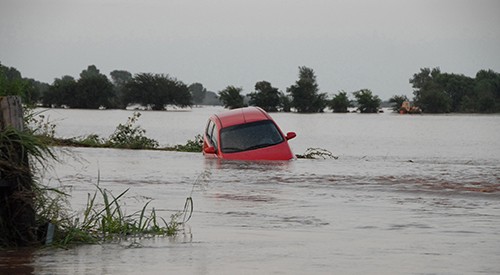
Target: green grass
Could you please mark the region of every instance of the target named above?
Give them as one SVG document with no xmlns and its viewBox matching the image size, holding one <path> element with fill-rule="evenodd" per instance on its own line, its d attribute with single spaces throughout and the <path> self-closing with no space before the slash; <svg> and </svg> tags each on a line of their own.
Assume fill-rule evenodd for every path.
<svg viewBox="0 0 500 275">
<path fill-rule="evenodd" d="M 53 245 L 65 247 L 74 244 L 79 244 L 83 243 L 88 244 L 110 242 L 114 242 L 130 238 L 150 236 L 168 236 L 175 235 L 179 228 L 180 223 L 177 220 L 181 213 L 172 214 L 168 223 L 165 219 L 158 217 L 154 208 L 148 212 L 148 207 L 151 201 L 146 203 L 141 210 L 129 215 L 125 214 L 121 206 L 121 200 L 128 191 L 128 189 L 115 196 L 111 192 L 96 185 L 96 191 L 92 195 L 88 193 L 87 203 L 82 215 L 76 218 L 56 221 L 56 232 Z"/>
</svg>

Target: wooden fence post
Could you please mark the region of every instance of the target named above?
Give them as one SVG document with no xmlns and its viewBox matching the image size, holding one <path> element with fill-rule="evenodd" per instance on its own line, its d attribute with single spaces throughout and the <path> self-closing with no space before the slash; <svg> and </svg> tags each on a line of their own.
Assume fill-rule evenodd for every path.
<svg viewBox="0 0 500 275">
<path fill-rule="evenodd" d="M 27 155 L 21 144 L 17 144 L 12 147 L 12 143 L 0 144 L 1 155 L 1 159 L 6 165 L 0 165 L 0 231 L 2 242 L 18 245 L 29 245 L 37 242 L 37 231 L 35 217 L 33 183 Z M 8 127 L 12 127 L 21 132 L 24 127 L 22 103 L 20 97 L 16 96 L 7 96 L 5 97 L 0 97 L 0 131 L 4 132 Z"/>
<path fill-rule="evenodd" d="M 23 130 L 24 125 L 23 124 L 23 112 L 22 105 L 20 97 L 16 96 L 8 96 L 4 97 L 0 97 L 0 129 L 2 130 L 9 126 L 11 126 L 19 130 Z"/>
</svg>

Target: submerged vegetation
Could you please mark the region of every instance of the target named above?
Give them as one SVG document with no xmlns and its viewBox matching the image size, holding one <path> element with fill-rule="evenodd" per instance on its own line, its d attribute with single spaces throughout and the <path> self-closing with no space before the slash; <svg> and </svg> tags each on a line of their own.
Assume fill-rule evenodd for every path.
<svg viewBox="0 0 500 275">
<path fill-rule="evenodd" d="M 53 235 L 52 244 L 58 246 L 67 246 L 73 244 L 86 243 L 84 244 L 100 243 L 108 241 L 117 241 L 128 238 L 150 236 L 167 236 L 174 235 L 177 231 L 180 223 L 176 220 L 182 213 L 172 214 L 169 223 L 160 217 L 158 217 L 154 208 L 150 212 L 146 211 L 150 201 L 145 204 L 141 210 L 128 215 L 124 211 L 121 206 L 120 200 L 128 191 L 128 189 L 116 196 L 96 184 L 97 189 L 93 195 L 88 193 L 87 204 L 82 217 L 72 217 L 64 212 L 62 216 L 58 217 L 46 217 L 49 222 L 55 225 L 56 231 L 47 235 Z M 98 202 L 99 197 L 103 202 Z"/>
<path fill-rule="evenodd" d="M 136 149 L 175 151 L 188 152 L 201 152 L 202 148 L 202 135 L 196 135 L 193 140 L 188 140 L 186 144 L 160 148 L 158 141 L 147 137 L 146 134 L 146 130 L 137 125 L 136 124 L 141 114 L 138 112 L 134 112 L 132 116 L 128 118 L 127 122 L 124 124 L 119 124 L 112 135 L 108 138 L 102 138 L 95 134 L 91 134 L 82 138 L 75 138 L 63 139 L 55 137 L 52 131 L 48 132 L 40 133 L 51 145 L 56 146 L 94 147 L 107 148 Z M 51 126 L 43 125 L 44 128 L 53 129 Z M 46 124 L 50 124 L 48 121 Z"/>
<path fill-rule="evenodd" d="M 305 153 L 301 155 L 297 155 L 297 158 L 308 159 L 338 159 L 338 156 L 333 155 L 333 153 L 325 149 L 321 148 L 308 148 L 305 152 Z"/>
<path fill-rule="evenodd" d="M 51 150 L 49 144 L 54 141 L 55 126 L 46 122 L 43 115 L 28 112 L 24 119 L 32 126 L 23 130 L 7 127 L 0 131 L 0 201 L 2 205 L 0 209 L 0 248 L 22 246 L 36 246 L 46 244 L 65 247 L 74 244 L 89 244 L 120 240 L 125 238 L 155 236 L 168 236 L 176 234 L 180 225 L 186 221 L 178 222 L 178 218 L 185 213 L 180 211 L 170 216 L 169 222 L 158 216 L 154 208 L 149 210 L 150 201 L 145 204 L 142 209 L 131 214 L 126 214 L 122 207 L 121 201 L 128 189 L 116 196 L 100 186 L 98 181 L 94 195 L 88 194 L 87 204 L 82 214 L 73 213 L 68 207 L 68 195 L 63 188 L 55 188 L 43 185 L 38 175 L 49 166 L 50 161 L 58 161 L 56 156 Z M 144 136 L 145 131 L 134 124 L 140 114 L 134 114 L 125 125 L 120 124 L 115 132 L 109 139 L 111 144 L 121 148 L 133 148 L 140 147 L 153 148 L 157 147 L 157 142 Z M 97 136 L 87 138 L 86 142 L 103 143 Z M 192 149 L 194 141 L 188 147 Z M 183 210 L 188 211 L 188 207 Z"/>
</svg>

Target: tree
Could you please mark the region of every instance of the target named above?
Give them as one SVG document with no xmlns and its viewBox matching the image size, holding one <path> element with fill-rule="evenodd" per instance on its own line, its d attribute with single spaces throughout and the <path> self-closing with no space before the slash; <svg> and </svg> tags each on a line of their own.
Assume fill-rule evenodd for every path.
<svg viewBox="0 0 500 275">
<path fill-rule="evenodd" d="M 22 78 L 21 74 L 16 68 L 4 66 L 0 63 L 0 96 L 17 95 L 21 97 L 23 102 L 27 103 L 31 103 L 31 98 L 28 92 L 28 87 L 29 85 L 27 81 Z"/>
<path fill-rule="evenodd" d="M 353 94 L 356 99 L 358 106 L 358 110 L 362 113 L 377 113 L 380 106 L 381 101 L 379 97 L 375 95 L 373 95 L 371 91 L 368 89 L 363 89 L 353 93 Z"/>
<path fill-rule="evenodd" d="M 225 108 L 233 109 L 238 108 L 244 107 L 245 105 L 244 104 L 243 97 L 241 94 L 242 88 L 238 88 L 233 86 L 227 86 L 225 89 L 219 92 L 219 96 Z"/>
<path fill-rule="evenodd" d="M 203 86 L 201 83 L 194 83 L 190 85 L 189 84 L 188 89 L 192 96 L 193 100 L 193 104 L 199 105 L 202 104 L 205 98 L 207 91 Z"/>
<path fill-rule="evenodd" d="M 295 108 L 299 113 L 307 113 L 322 112 L 326 105 L 326 93 L 318 93 L 319 90 L 316 81 L 316 77 L 314 71 L 310 68 L 303 66 L 299 68 L 299 78 L 294 85 L 290 86 L 286 91 L 291 94 L 292 98 L 291 102 L 291 106 Z"/>
<path fill-rule="evenodd" d="M 405 95 L 395 95 L 389 99 L 389 103 L 393 103 L 392 110 L 396 112 L 399 112 L 403 104 L 403 102 L 408 101 L 409 101 L 408 97 Z"/>
<path fill-rule="evenodd" d="M 291 101 L 290 97 L 282 92 L 280 92 L 279 97 L 280 101 L 279 105 L 281 110 L 284 112 L 290 112 L 291 110 Z"/>
<path fill-rule="evenodd" d="M 443 88 L 437 80 L 441 73 L 439 68 L 435 68 L 431 70 L 428 68 L 422 68 L 420 73 L 414 74 L 410 81 L 414 89 L 414 99 L 415 105 L 419 107 L 423 112 L 436 113 L 443 113 L 450 112 L 451 108 L 451 99 L 449 95 L 445 93 Z"/>
<path fill-rule="evenodd" d="M 481 112 L 500 112 L 500 74 L 497 73 L 491 70 L 480 70 L 476 75 L 473 88 L 475 97 L 475 110 Z"/>
<path fill-rule="evenodd" d="M 181 81 L 177 80 L 178 79 L 169 78 L 168 84 L 168 89 L 170 96 L 171 100 L 166 103 L 170 104 L 183 108 L 192 106 L 193 99 L 192 95 L 189 90 L 188 86 Z"/>
<path fill-rule="evenodd" d="M 107 108 L 111 107 L 111 100 L 114 96 L 113 85 L 109 80 L 106 75 L 100 73 L 96 66 L 91 65 L 80 73 L 80 78 L 77 82 L 76 89 L 72 96 L 73 98 L 66 103 L 70 108 L 96 109 L 103 107 Z"/>
<path fill-rule="evenodd" d="M 348 112 L 348 108 L 352 106 L 351 102 L 348 97 L 346 92 L 342 91 L 339 92 L 339 93 L 335 95 L 331 101 L 329 103 L 330 108 L 336 113 L 344 113 Z"/>
<path fill-rule="evenodd" d="M 249 94 L 250 100 L 250 105 L 256 106 L 260 107 L 266 111 L 271 112 L 276 112 L 280 106 L 280 93 L 277 88 L 273 87 L 270 82 L 264 81 L 260 81 L 255 84 L 255 90 L 257 91 Z"/>
<path fill-rule="evenodd" d="M 76 83 L 75 79 L 71 76 L 63 76 L 63 77 L 55 79 L 52 85 L 50 85 L 48 91 L 42 95 L 42 102 L 43 106 L 48 107 L 61 107 L 69 103 L 70 105 L 73 98 L 73 94 L 76 89 Z"/>
<path fill-rule="evenodd" d="M 462 99 L 466 96 L 471 96 L 474 92 L 473 93 L 474 85 L 474 79 L 466 76 L 457 74 L 441 73 L 435 79 L 436 82 L 442 90 L 443 92 L 447 94 L 450 100 L 450 112 L 463 112 L 462 108 Z"/>
<path fill-rule="evenodd" d="M 127 106 L 124 101 L 124 92 L 125 86 L 128 82 L 132 80 L 132 74 L 129 72 L 125 70 L 115 70 L 110 73 L 112 84 L 113 82 L 114 97 L 110 100 L 110 104 L 114 107 L 112 108 L 118 108 L 125 109 Z"/>
<path fill-rule="evenodd" d="M 443 91 L 442 88 L 437 85 L 430 85 L 424 90 L 420 91 L 420 95 L 418 99 L 419 105 L 423 112 L 432 113 L 447 113 L 451 111 L 451 100 L 448 94 Z"/>
<path fill-rule="evenodd" d="M 82 70 L 82 72 L 80 74 L 80 78 L 88 78 L 97 77 L 101 75 L 100 71 L 99 71 L 95 65 L 90 65 L 86 68 L 88 69 Z"/>
<path fill-rule="evenodd" d="M 115 70 L 110 73 L 113 85 L 120 87 L 124 87 L 128 82 L 132 80 L 132 74 L 129 72 L 125 70 Z"/>
<path fill-rule="evenodd" d="M 140 104 L 155 110 L 164 110 L 168 104 L 171 104 L 182 107 L 191 106 L 192 102 L 192 98 L 187 86 L 179 80 L 172 78 L 167 75 L 146 73 L 136 74 L 134 78 L 125 85 L 124 94 L 124 102 L 127 104 L 133 103 Z"/>
</svg>

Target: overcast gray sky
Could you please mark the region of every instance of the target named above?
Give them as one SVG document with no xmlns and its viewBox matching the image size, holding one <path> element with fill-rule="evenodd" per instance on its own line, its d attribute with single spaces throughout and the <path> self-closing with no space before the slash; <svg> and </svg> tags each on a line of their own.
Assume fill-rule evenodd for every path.
<svg viewBox="0 0 500 275">
<path fill-rule="evenodd" d="M 126 70 L 134 74 L 144 72 L 169 74 L 188 84 L 200 81 L 208 90 L 217 92 L 229 85 L 241 86 L 245 94 L 253 91 L 256 82 L 264 80 L 283 91 L 298 79 L 298 66 L 307 66 L 315 70 L 321 92 L 336 94 L 340 89 L 350 93 L 366 87 L 385 100 L 396 94 L 413 95 L 408 79 L 423 67 L 440 67 L 443 72 L 458 73 L 473 77 L 481 69 L 491 69 L 500 73 L 500 0 L 244 0 L 0 0 L 0 61 L 3 65 L 15 67 L 26 77 L 50 83 L 66 74 L 78 78 L 82 70 L 93 64 L 105 75 L 116 69 Z"/>
</svg>

